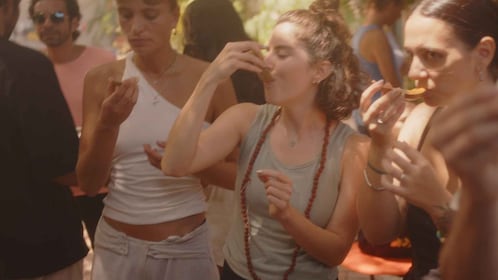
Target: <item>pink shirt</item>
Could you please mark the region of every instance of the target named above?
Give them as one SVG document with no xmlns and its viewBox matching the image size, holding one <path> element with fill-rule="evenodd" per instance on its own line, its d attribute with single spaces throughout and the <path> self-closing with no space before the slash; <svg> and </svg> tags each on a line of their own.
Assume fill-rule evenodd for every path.
<svg viewBox="0 0 498 280">
<path fill-rule="evenodd" d="M 85 76 L 88 71 L 95 67 L 115 60 L 115 55 L 111 52 L 103 49 L 87 46 L 81 55 L 76 60 L 66 63 L 54 64 L 55 69 L 61 88 L 69 107 L 76 126 L 80 127 L 82 123 L 82 108 L 83 86 Z"/>
<path fill-rule="evenodd" d="M 103 49 L 87 46 L 80 56 L 71 62 L 54 64 L 55 71 L 59 81 L 61 88 L 74 120 L 76 127 L 81 127 L 83 114 L 82 109 L 83 89 L 84 79 L 87 72 L 95 67 L 115 60 L 115 55 L 111 52 Z M 74 186 L 72 188 L 73 195 L 78 196 L 84 194 L 78 187 Z M 107 188 L 102 188 L 99 193 L 103 193 L 107 192 Z"/>
</svg>

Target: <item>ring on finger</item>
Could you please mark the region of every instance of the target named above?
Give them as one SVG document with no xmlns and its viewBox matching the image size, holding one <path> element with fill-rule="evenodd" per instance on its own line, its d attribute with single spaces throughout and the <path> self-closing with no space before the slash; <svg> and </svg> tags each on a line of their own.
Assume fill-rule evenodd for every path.
<svg viewBox="0 0 498 280">
<path fill-rule="evenodd" d="M 380 117 L 376 119 L 376 123 L 380 125 L 384 124 L 386 122 L 381 118 Z"/>
</svg>

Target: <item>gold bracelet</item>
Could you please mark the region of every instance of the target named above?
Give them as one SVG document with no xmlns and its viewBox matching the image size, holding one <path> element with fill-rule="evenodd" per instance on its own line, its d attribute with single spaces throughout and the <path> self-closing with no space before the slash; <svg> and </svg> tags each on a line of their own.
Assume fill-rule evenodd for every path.
<svg viewBox="0 0 498 280">
<path fill-rule="evenodd" d="M 374 186 L 370 181 L 368 177 L 366 167 L 363 171 L 364 178 L 365 182 L 369 188 L 370 188 L 376 191 L 381 191 L 385 190 L 385 187 Z"/>
</svg>

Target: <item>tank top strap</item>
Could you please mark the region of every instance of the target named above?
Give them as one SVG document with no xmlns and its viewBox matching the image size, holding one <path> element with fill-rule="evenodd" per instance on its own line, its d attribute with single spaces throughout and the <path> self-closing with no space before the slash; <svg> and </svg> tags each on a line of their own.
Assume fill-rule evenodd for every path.
<svg viewBox="0 0 498 280">
<path fill-rule="evenodd" d="M 380 29 L 381 27 L 375 24 L 370 24 L 368 25 L 360 26 L 356 32 L 355 33 L 352 39 L 352 45 L 353 49 L 359 49 L 359 45 L 361 40 L 366 32 L 377 29 Z"/>
</svg>

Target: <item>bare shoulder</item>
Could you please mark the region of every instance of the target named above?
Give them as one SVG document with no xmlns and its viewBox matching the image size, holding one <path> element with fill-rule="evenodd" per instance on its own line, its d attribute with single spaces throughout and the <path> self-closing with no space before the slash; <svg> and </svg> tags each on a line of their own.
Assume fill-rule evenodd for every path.
<svg viewBox="0 0 498 280">
<path fill-rule="evenodd" d="M 344 151 L 345 159 L 355 157 L 360 157 L 361 159 L 365 159 L 368 153 L 368 151 L 370 143 L 370 138 L 362 134 L 358 133 L 352 133 L 348 138 L 345 144 Z"/>
<path fill-rule="evenodd" d="M 426 127 L 436 108 L 429 106 L 424 103 L 419 103 L 421 104 L 416 105 L 411 112 L 407 117 L 403 125 L 400 130 L 398 140 L 407 142 L 409 144 L 413 147 L 417 146 L 421 136 Z"/>
<path fill-rule="evenodd" d="M 241 131 L 244 136 L 254 122 L 257 114 L 263 105 L 259 105 L 251 103 L 239 103 L 227 109 L 220 117 L 220 119 L 226 120 L 231 123 L 240 131 Z"/>
<path fill-rule="evenodd" d="M 379 50 L 384 50 L 388 44 L 386 36 L 382 29 L 376 28 L 366 32 L 361 39 L 360 44 L 360 51 L 362 55 L 366 59 L 371 62 L 375 62 L 376 55 L 374 54 L 379 52 Z"/>
<path fill-rule="evenodd" d="M 426 105 L 428 104 L 422 103 L 418 103 L 413 109 L 407 118 L 407 120 L 409 119 L 421 117 L 419 116 L 424 115 L 429 113 L 431 113 L 437 108 Z"/>
<path fill-rule="evenodd" d="M 199 80 L 200 77 L 204 71 L 208 68 L 209 64 L 209 62 L 208 62 L 191 57 L 187 55 L 179 54 L 177 59 L 179 60 L 182 69 L 180 69 L 183 75 L 187 76 L 191 79 Z"/>
<path fill-rule="evenodd" d="M 361 41 L 362 45 L 369 48 L 378 46 L 379 45 L 379 41 L 382 42 L 387 41 L 387 38 L 384 32 L 381 28 L 377 28 L 366 31 Z"/>
<path fill-rule="evenodd" d="M 230 107 L 230 108 L 226 110 L 226 115 L 230 115 L 230 117 L 234 117 L 239 118 L 246 121 L 250 123 L 252 123 L 256 115 L 263 105 L 259 105 L 252 103 L 247 103 L 240 103 Z"/>
<path fill-rule="evenodd" d="M 375 52 L 384 51 L 389 50 L 390 48 L 387 37 L 383 30 L 379 28 L 380 29 L 374 29 L 369 31 L 365 34 L 364 39 L 362 43 L 365 47 L 370 49 Z"/>
</svg>

